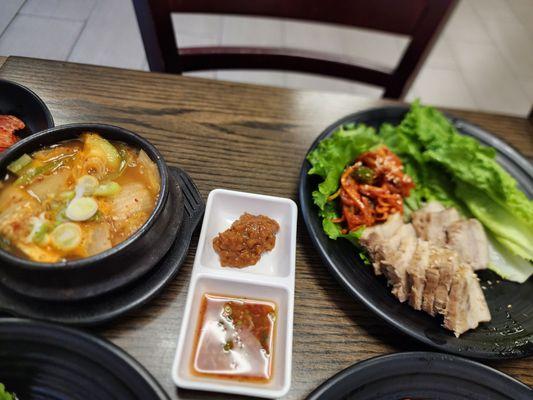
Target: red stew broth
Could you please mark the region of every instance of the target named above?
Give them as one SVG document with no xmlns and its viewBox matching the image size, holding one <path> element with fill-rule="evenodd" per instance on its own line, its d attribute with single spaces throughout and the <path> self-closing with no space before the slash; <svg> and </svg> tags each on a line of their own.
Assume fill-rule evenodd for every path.
<svg viewBox="0 0 533 400">
<path fill-rule="evenodd" d="M 206 376 L 243 381 L 268 382 L 272 376 L 272 366 L 277 307 L 274 302 L 244 298 L 240 298 L 210 294 L 203 294 L 195 337 L 194 351 L 191 360 L 191 370 L 194 375 L 201 376 Z"/>
</svg>

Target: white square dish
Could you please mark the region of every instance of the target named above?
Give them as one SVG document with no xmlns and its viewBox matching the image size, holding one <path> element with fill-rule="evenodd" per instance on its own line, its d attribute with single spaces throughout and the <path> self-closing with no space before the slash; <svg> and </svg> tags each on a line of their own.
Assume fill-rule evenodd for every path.
<svg viewBox="0 0 533 400">
<path fill-rule="evenodd" d="M 277 221 L 280 226 L 280 230 L 276 236 L 276 245 L 272 251 L 264 254 L 256 265 L 236 270 L 246 273 L 263 274 L 279 277 L 288 277 L 295 269 L 290 267 L 294 262 L 295 253 L 297 206 L 292 200 L 283 198 L 218 189 L 211 191 L 208 199 L 196 256 L 195 263 L 198 259 L 201 267 L 214 269 L 219 272 L 221 268 L 219 258 L 212 245 L 213 240 L 219 233 L 224 231 L 245 212 L 256 215 L 264 215 Z M 233 269 L 226 266 L 224 269 Z"/>
<path fill-rule="evenodd" d="M 172 370 L 172 378 L 177 386 L 189 389 L 212 391 L 269 398 L 276 398 L 285 395 L 290 388 L 292 361 L 292 340 L 295 268 L 297 206 L 292 200 L 276 197 L 216 189 L 209 194 L 203 223 L 196 254 L 174 362 Z M 208 294 L 256 300 L 262 300 L 274 302 L 277 308 L 277 316 L 274 328 L 274 345 L 272 353 L 272 377 L 267 383 L 203 376 L 192 373 L 192 361 L 194 354 L 202 299 L 204 294 Z M 276 244 L 272 251 L 264 254 L 256 265 L 244 268 L 236 268 L 222 267 L 212 244 L 214 238 L 226 229 L 245 212 L 264 215 L 276 220 L 281 227 L 276 236 Z"/>
</svg>

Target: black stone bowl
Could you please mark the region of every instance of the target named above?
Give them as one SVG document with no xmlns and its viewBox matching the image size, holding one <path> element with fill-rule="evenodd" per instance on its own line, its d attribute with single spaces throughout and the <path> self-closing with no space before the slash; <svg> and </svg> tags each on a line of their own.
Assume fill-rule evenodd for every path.
<svg viewBox="0 0 533 400">
<path fill-rule="evenodd" d="M 0 319 L 0 379 L 8 392 L 13 392 L 22 400 L 169 400 L 168 396 L 158 382 L 141 364 L 115 345 L 104 339 L 81 331 L 53 324 L 21 319 L 8 319 Z"/>
<path fill-rule="evenodd" d="M 0 115 L 13 115 L 22 120 L 27 125 L 25 129 L 17 131 L 16 134 L 19 138 L 24 138 L 40 131 L 54 127 L 54 122 L 51 114 L 44 102 L 32 91 L 24 86 L 11 81 L 0 79 Z"/>
<path fill-rule="evenodd" d="M 123 242 L 108 250 L 91 257 L 54 263 L 44 263 L 27 260 L 0 249 L 0 283 L 6 287 L 23 295 L 45 300 L 59 301 L 84 299 L 94 297 L 111 291 L 139 278 L 158 263 L 167 252 L 175 239 L 183 218 L 183 197 L 177 184 L 170 175 L 167 166 L 158 150 L 143 138 L 127 130 L 115 126 L 96 124 L 71 124 L 48 129 L 22 140 L 0 155 L 0 175 L 5 171 L 8 164 L 25 153 L 30 153 L 42 147 L 78 137 L 81 133 L 90 131 L 99 133 L 105 138 L 124 142 L 136 148 L 143 149 L 157 165 L 161 181 L 161 191 L 155 207 L 150 217 L 135 233 Z"/>
</svg>

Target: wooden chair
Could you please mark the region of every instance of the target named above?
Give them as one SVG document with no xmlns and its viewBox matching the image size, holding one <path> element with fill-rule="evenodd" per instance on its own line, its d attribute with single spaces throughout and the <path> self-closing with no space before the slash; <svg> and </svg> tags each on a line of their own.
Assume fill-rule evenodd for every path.
<svg viewBox="0 0 533 400">
<path fill-rule="evenodd" d="M 458 0 L 133 0 L 138 21 L 151 71 L 178 73 L 200 70 L 233 69 L 256 69 L 298 71 L 358 81 L 384 88 L 384 98 L 402 98 L 405 94 L 454 6 Z M 229 14 L 272 17 L 328 23 L 363 28 L 410 36 L 411 41 L 396 67 L 391 69 L 377 67 L 361 62 L 346 61 L 346 57 L 338 56 L 312 51 L 281 48 L 249 47 L 202 47 L 178 48 L 174 34 L 171 18 L 171 12 Z"/>
</svg>

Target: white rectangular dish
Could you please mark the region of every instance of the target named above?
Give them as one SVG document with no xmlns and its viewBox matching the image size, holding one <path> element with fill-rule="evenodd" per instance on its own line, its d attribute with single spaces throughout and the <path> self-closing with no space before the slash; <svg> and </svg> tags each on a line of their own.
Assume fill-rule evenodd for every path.
<svg viewBox="0 0 533 400">
<path fill-rule="evenodd" d="M 292 200 L 283 198 L 218 189 L 212 191 L 209 195 L 195 259 L 172 372 L 172 378 L 176 385 L 182 388 L 211 391 L 270 398 L 277 398 L 286 394 L 290 388 L 292 359 L 292 343 L 297 213 L 297 206 Z M 274 328 L 274 344 L 272 352 L 272 377 L 267 383 L 202 376 L 192 373 L 192 361 L 202 298 L 206 293 L 240 298 L 271 301 L 277 305 L 277 316 Z M 212 244 L 213 240 L 219 233 L 224 231 L 245 212 L 256 215 L 264 215 L 277 221 L 280 227 L 276 237 L 276 245 L 270 252 L 264 253 L 256 265 L 244 268 L 222 267 Z"/>
</svg>

